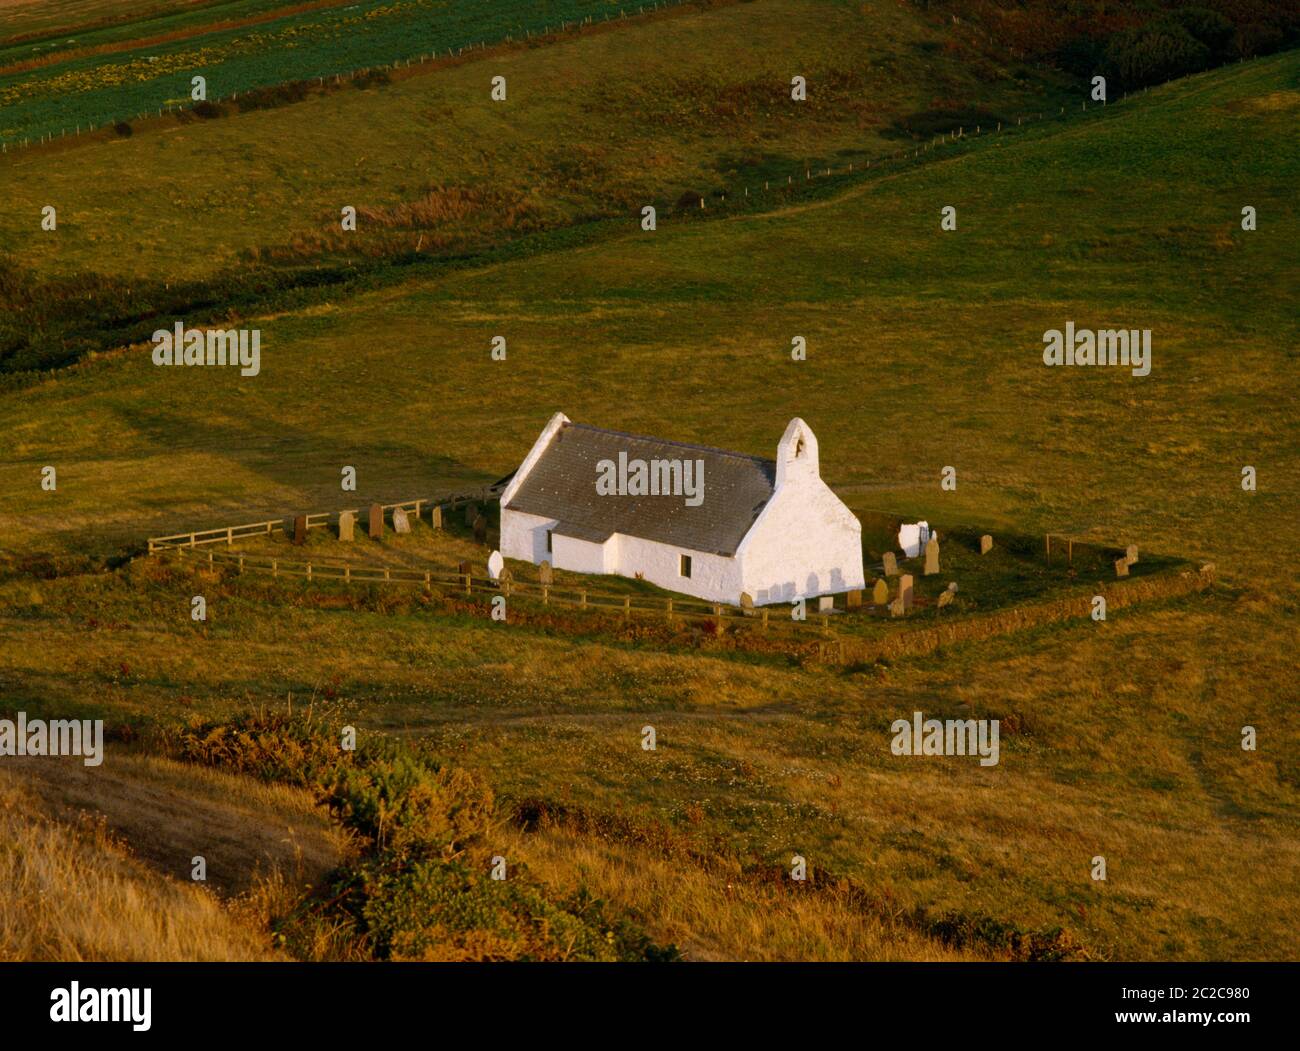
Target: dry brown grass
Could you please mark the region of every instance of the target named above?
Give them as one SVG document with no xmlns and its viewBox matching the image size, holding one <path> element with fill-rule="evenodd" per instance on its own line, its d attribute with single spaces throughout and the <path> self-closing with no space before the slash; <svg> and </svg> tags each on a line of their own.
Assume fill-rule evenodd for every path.
<svg viewBox="0 0 1300 1051">
<path fill-rule="evenodd" d="M 530 871 L 555 891 L 573 891 L 584 885 L 596 896 L 637 912 L 654 938 L 677 945 L 689 961 L 959 961 L 991 958 L 976 952 L 953 950 L 915 930 L 862 911 L 844 894 L 791 894 L 771 884 L 721 876 L 680 859 L 664 858 L 642 849 L 606 840 L 596 841 L 565 831 L 550 830 L 528 834 L 517 832 L 509 852 L 527 859 Z"/>
<path fill-rule="evenodd" d="M 69 825 L 46 817 L 26 790 L 8 774 L 0 776 L 0 913 L 0 959 L 32 961 L 271 960 L 280 958 L 267 947 L 267 937 L 226 911 L 211 893 L 161 876 L 130 856 L 120 841 L 103 824 L 84 819 Z"/>
</svg>

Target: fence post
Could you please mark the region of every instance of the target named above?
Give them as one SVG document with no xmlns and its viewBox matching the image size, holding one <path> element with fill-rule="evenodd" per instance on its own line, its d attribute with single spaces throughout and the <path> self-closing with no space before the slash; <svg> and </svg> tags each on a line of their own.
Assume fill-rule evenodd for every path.
<svg viewBox="0 0 1300 1051">
<path fill-rule="evenodd" d="M 390 569 L 387 567 L 385 567 L 384 572 L 384 578 L 385 582 L 389 582 L 391 578 L 390 575 Z"/>
<path fill-rule="evenodd" d="M 587 593 L 585 589 L 580 590 L 580 608 L 586 609 L 587 604 Z"/>
<path fill-rule="evenodd" d="M 624 621 L 627 622 L 630 617 L 630 596 L 624 596 L 623 609 L 623 613 Z"/>
<path fill-rule="evenodd" d="M 240 555 L 238 561 L 238 571 L 241 576 L 244 571 L 244 556 Z"/>
<path fill-rule="evenodd" d="M 769 610 L 765 607 L 762 611 L 761 620 L 762 631 L 766 634 L 769 624 Z"/>
<path fill-rule="evenodd" d="M 278 575 L 278 560 L 272 559 L 272 565 L 273 577 Z"/>
<path fill-rule="evenodd" d="M 468 595 L 472 593 L 472 582 L 470 574 L 464 574 L 464 583 L 465 593 Z"/>
<path fill-rule="evenodd" d="M 227 533 L 227 543 L 229 547 L 233 544 L 233 527 L 228 527 L 226 531 Z"/>
<path fill-rule="evenodd" d="M 666 601 L 666 620 L 670 625 L 672 621 L 673 600 L 669 597 Z"/>
<path fill-rule="evenodd" d="M 312 564 L 307 562 L 306 567 L 306 576 L 309 581 L 312 579 Z"/>
<path fill-rule="evenodd" d="M 544 585 L 542 587 L 542 602 L 544 606 L 549 605 L 549 587 Z"/>
</svg>

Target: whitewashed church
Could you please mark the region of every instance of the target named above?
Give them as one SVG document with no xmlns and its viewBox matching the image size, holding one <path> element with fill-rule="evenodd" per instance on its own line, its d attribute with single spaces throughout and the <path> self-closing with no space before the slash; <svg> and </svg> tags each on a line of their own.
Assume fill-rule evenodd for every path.
<svg viewBox="0 0 1300 1051">
<path fill-rule="evenodd" d="M 743 591 L 758 605 L 832 594 L 865 587 L 859 521 L 820 478 L 817 439 L 803 419 L 792 419 L 778 443 L 776 461 L 728 451 L 627 434 L 575 423 L 559 412 L 553 416 L 501 494 L 501 553 L 506 557 L 578 572 L 641 577 L 661 587 L 710 601 L 738 604 Z"/>
</svg>

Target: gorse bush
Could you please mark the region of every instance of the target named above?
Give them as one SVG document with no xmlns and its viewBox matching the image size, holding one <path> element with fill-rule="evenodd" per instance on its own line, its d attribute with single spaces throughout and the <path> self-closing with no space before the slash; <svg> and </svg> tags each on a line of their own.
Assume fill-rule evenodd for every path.
<svg viewBox="0 0 1300 1051">
<path fill-rule="evenodd" d="M 1106 69 L 1120 86 L 1127 89 L 1160 83 L 1208 68 L 1211 58 L 1210 49 L 1196 39 L 1177 21 L 1170 19 L 1117 33 L 1109 41 L 1103 59 Z"/>
<path fill-rule="evenodd" d="M 344 751 L 338 735 L 303 715 L 255 713 L 220 724 L 197 723 L 173 733 L 170 743 L 178 757 L 272 780 L 311 787 L 335 819 L 357 836 L 358 855 L 333 873 L 328 886 L 297 901 L 272 923 L 277 945 L 302 958 L 396 960 L 666 960 L 678 957 L 675 948 L 657 946 L 628 915 L 607 915 L 606 905 L 581 892 L 557 902 L 528 878 L 525 866 L 511 861 L 507 879 L 493 879 L 493 830 L 500 824 L 491 790 L 472 774 L 382 742 Z"/>
</svg>

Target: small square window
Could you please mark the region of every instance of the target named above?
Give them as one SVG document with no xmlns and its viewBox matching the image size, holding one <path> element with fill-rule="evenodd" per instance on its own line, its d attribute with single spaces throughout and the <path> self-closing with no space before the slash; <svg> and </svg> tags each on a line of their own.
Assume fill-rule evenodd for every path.
<svg viewBox="0 0 1300 1051">
<path fill-rule="evenodd" d="M 681 576 L 686 578 L 690 578 L 692 574 L 692 561 L 691 556 L 681 554 L 679 571 Z"/>
</svg>

